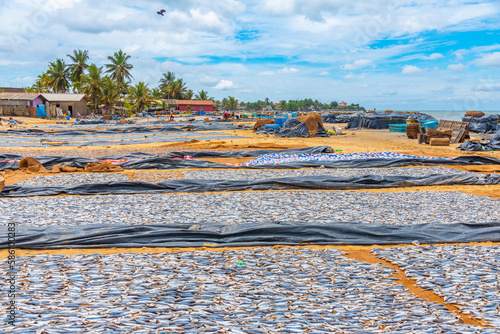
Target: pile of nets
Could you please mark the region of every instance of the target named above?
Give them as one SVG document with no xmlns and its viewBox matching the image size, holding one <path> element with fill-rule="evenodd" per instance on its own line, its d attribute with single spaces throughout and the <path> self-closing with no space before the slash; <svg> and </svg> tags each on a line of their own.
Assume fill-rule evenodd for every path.
<svg viewBox="0 0 500 334">
<path fill-rule="evenodd" d="M 271 165 L 285 163 L 308 161 L 332 161 L 368 159 L 412 159 L 435 160 L 451 160 L 451 157 L 447 158 L 427 156 L 421 156 L 405 154 L 394 152 L 378 152 L 374 153 L 362 153 L 340 154 L 327 154 L 323 153 L 319 154 L 295 154 L 291 155 L 269 154 L 262 155 L 255 158 L 240 165 L 248 167 L 259 165 Z"/>
</svg>

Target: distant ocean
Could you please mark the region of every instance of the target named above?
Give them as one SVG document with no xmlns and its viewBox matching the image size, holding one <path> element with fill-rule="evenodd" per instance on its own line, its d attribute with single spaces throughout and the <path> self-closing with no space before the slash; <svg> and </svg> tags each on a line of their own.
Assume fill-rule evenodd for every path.
<svg viewBox="0 0 500 334">
<path fill-rule="evenodd" d="M 462 117 L 465 115 L 466 111 L 460 111 L 440 110 L 416 110 L 414 111 L 419 111 L 421 113 L 428 114 L 440 120 L 461 121 L 462 121 Z M 489 111 L 481 110 L 486 114 L 500 114 L 500 111 Z"/>
</svg>

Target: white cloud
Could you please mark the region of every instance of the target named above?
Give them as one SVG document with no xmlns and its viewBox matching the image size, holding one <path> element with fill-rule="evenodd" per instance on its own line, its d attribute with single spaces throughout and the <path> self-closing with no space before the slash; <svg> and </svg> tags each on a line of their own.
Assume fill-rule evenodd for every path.
<svg viewBox="0 0 500 334">
<path fill-rule="evenodd" d="M 273 75 L 278 74 L 290 74 L 299 72 L 299 70 L 293 67 L 284 67 L 284 68 L 274 71 L 269 71 L 271 70 L 259 72 L 258 75 L 265 76 Z"/>
<path fill-rule="evenodd" d="M 459 61 L 463 60 L 465 54 L 469 52 L 466 50 L 460 49 L 462 50 L 457 50 L 453 52 L 453 53 Z"/>
<path fill-rule="evenodd" d="M 355 77 L 355 75 L 351 72 L 344 76 L 344 79 L 349 79 L 347 80 L 351 79 L 354 79 Z"/>
<path fill-rule="evenodd" d="M 209 76 L 205 76 L 198 80 L 198 82 L 199 84 L 204 85 L 214 86 L 218 83 L 218 79 L 214 77 Z"/>
<path fill-rule="evenodd" d="M 214 88 L 218 90 L 228 90 L 234 88 L 235 88 L 235 86 L 233 82 L 229 80 L 221 80 Z"/>
<path fill-rule="evenodd" d="M 405 75 L 417 75 L 421 74 L 425 72 L 425 70 L 413 65 L 405 65 L 403 68 L 401 73 Z"/>
<path fill-rule="evenodd" d="M 485 92 L 500 92 L 500 85 L 483 85 L 485 84 L 474 87 L 474 91 Z"/>
<path fill-rule="evenodd" d="M 433 60 L 445 57 L 440 53 L 432 53 L 431 55 L 427 56 L 423 56 L 422 59 L 429 60 Z"/>
<path fill-rule="evenodd" d="M 342 69 L 347 70 L 354 70 L 363 68 L 368 66 L 372 66 L 373 64 L 372 60 L 368 59 L 359 59 L 350 64 L 346 64 L 342 66 Z"/>
<path fill-rule="evenodd" d="M 398 94 L 398 90 L 390 90 L 392 91 L 387 91 L 382 94 L 385 95 L 394 96 Z"/>
<path fill-rule="evenodd" d="M 468 69 L 468 65 L 464 65 L 464 64 L 459 63 L 457 64 L 452 64 L 448 65 L 447 69 L 454 72 L 464 72 Z"/>
<path fill-rule="evenodd" d="M 471 87 L 491 72 L 488 68 L 499 66 L 492 53 L 500 51 L 500 44 L 493 39 L 482 39 L 474 37 L 496 32 L 500 27 L 498 0 L 467 1 L 463 0 L 395 0 L 257 0 L 253 1 L 231 0 L 138 1 L 126 0 L 12 0 L 2 2 L 0 13 L 0 83 L 28 85 L 56 58 L 64 58 L 76 48 L 89 50 L 91 61 L 102 67 L 107 61 L 106 57 L 121 49 L 132 57 L 134 83 L 145 80 L 151 88 L 157 86 L 162 73 L 172 71 L 195 91 L 208 90 L 210 95 L 220 99 L 230 92 L 249 102 L 268 97 L 273 100 L 312 97 L 324 102 L 331 100 L 346 100 L 360 103 L 368 108 L 379 107 L 389 99 L 380 97 L 398 91 L 390 103 L 430 109 L 440 108 L 438 96 L 429 100 L 428 95 L 450 83 L 456 86 L 455 96 L 474 96 Z M 450 57 L 448 70 L 434 72 L 433 67 L 445 57 Z M 166 11 L 165 16 L 155 14 L 163 7 Z M 467 67 L 471 67 L 464 74 L 457 72 Z M 429 37 L 427 31 L 435 31 L 435 36 Z M 470 35 L 459 35 L 463 31 L 471 31 Z M 458 31 L 451 39 L 449 31 Z M 419 67 L 402 67 L 408 63 Z M 370 89 L 360 89 L 362 84 Z"/>
<path fill-rule="evenodd" d="M 474 64 L 478 66 L 489 67 L 500 67 L 500 52 L 495 52 L 486 55 L 474 61 Z"/>
<path fill-rule="evenodd" d="M 284 67 L 284 68 L 277 71 L 279 73 L 288 74 L 293 73 L 297 73 L 299 70 L 293 67 Z"/>
</svg>

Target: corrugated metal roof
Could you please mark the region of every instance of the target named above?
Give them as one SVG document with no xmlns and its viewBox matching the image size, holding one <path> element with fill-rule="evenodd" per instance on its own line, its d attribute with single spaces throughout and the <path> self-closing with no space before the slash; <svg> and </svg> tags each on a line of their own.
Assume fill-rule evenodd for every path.
<svg viewBox="0 0 500 334">
<path fill-rule="evenodd" d="M 161 101 L 166 103 L 168 105 L 177 105 L 177 100 L 173 99 L 161 99 Z"/>
<path fill-rule="evenodd" d="M 177 104 L 188 105 L 205 105 L 214 106 L 215 104 L 215 102 L 210 100 L 177 100 Z"/>
<path fill-rule="evenodd" d="M 14 100 L 31 101 L 41 95 L 40 93 L 0 93 L 0 100 Z"/>
<path fill-rule="evenodd" d="M 22 88 L 8 87 L 0 87 L 0 91 L 1 91 L 9 93 L 26 93 L 26 88 Z"/>
<path fill-rule="evenodd" d="M 61 93 L 42 93 L 41 95 L 50 102 L 78 102 L 85 98 L 85 99 L 89 101 L 90 99 L 84 94 Z"/>
</svg>

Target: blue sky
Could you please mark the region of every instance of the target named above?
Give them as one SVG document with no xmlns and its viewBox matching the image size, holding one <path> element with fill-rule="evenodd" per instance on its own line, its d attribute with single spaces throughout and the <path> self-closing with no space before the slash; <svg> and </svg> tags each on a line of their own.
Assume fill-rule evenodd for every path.
<svg viewBox="0 0 500 334">
<path fill-rule="evenodd" d="M 420 0 L 255 0 L 249 1 L 227 0 L 141 1 L 119 0 L 0 0 L 0 86 L 24 86 L 32 84 L 36 77 L 56 58 L 64 58 L 75 49 L 89 49 L 91 61 L 99 65 L 106 64 L 106 57 L 121 48 L 132 57 L 134 82 L 144 81 L 155 88 L 163 72 L 172 71 L 195 91 L 204 89 L 217 99 L 233 95 L 243 101 L 313 98 L 323 102 L 340 101 L 359 103 L 367 108 L 402 110 L 500 110 L 500 1 Z M 155 13 L 160 9 L 166 9 L 164 17 Z"/>
</svg>

